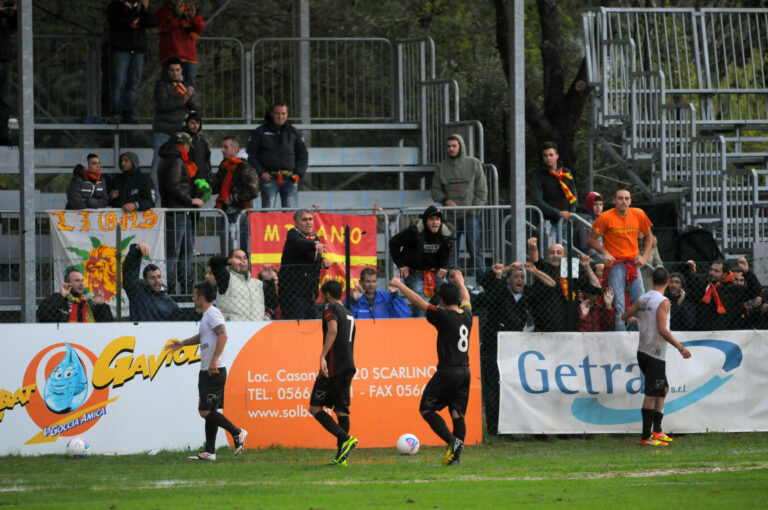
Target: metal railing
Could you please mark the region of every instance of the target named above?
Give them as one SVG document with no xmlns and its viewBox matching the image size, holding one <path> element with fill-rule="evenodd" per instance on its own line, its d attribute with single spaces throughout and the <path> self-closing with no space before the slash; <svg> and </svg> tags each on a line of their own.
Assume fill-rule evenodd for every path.
<svg viewBox="0 0 768 510">
<path fill-rule="evenodd" d="M 690 103 L 685 104 L 668 104 L 662 105 L 663 140 L 661 160 L 661 170 L 655 182 L 654 190 L 658 192 L 683 191 L 689 189 L 691 178 L 691 151 L 690 147 L 691 141 L 696 135 L 696 120 L 695 107 Z"/>
<path fill-rule="evenodd" d="M 427 37 L 422 38 L 404 39 L 395 40 L 395 58 L 397 86 L 397 120 L 401 122 L 415 122 L 421 119 L 420 84 L 425 81 L 435 79 L 435 49 L 433 40 Z"/>
<path fill-rule="evenodd" d="M 723 251 L 730 256 L 737 255 L 752 255 L 755 243 L 768 241 L 768 201 L 761 197 L 761 182 L 765 182 L 768 175 L 768 170 L 727 170 L 722 173 L 722 181 L 723 205 L 722 209 L 723 235 Z"/>
<path fill-rule="evenodd" d="M 691 155 L 692 166 L 691 187 L 690 220 L 695 223 L 715 223 L 720 221 L 723 204 L 722 187 L 722 172 L 726 170 L 726 151 L 724 137 L 694 137 L 691 142 Z"/>
<path fill-rule="evenodd" d="M 311 64 L 310 76 L 311 116 L 312 120 L 362 120 L 366 121 L 387 120 L 394 118 L 392 95 L 392 50 L 389 40 L 382 38 L 265 38 L 255 42 L 251 48 L 252 60 L 251 65 L 254 113 L 254 120 L 259 120 L 262 112 L 276 100 L 283 99 L 299 105 L 298 89 L 299 71 L 297 67 L 297 55 L 302 44 L 307 45 Z"/>
<path fill-rule="evenodd" d="M 636 157 L 648 154 L 658 156 L 665 144 L 664 137 L 666 133 L 663 128 L 662 117 L 663 113 L 662 106 L 666 103 L 664 74 L 660 72 L 640 72 L 632 74 L 632 88 L 631 145 L 633 156 Z"/>
</svg>

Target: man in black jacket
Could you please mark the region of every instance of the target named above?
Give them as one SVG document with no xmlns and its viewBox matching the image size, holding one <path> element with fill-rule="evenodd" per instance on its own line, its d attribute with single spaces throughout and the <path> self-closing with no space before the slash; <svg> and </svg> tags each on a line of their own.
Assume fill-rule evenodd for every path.
<svg viewBox="0 0 768 510">
<path fill-rule="evenodd" d="M 548 246 L 558 242 L 556 226 L 561 219 L 569 221 L 571 213 L 576 212 L 577 207 L 576 190 L 572 172 L 563 166 L 560 162 L 556 144 L 550 141 L 543 143 L 541 153 L 542 165 L 533 173 L 530 184 L 531 200 L 533 204 L 541 210 L 547 222 Z M 565 230 L 559 234 L 565 239 Z"/>
<path fill-rule="evenodd" d="M 239 140 L 234 136 L 228 136 L 222 142 L 221 148 L 223 159 L 217 172 L 211 180 L 212 193 L 218 194 L 216 201 L 216 208 L 224 210 L 231 225 L 239 226 L 239 249 L 243 250 L 246 254 L 250 253 L 250 227 L 248 214 L 240 214 L 245 210 L 250 210 L 253 201 L 259 194 L 259 180 L 255 170 L 244 160 L 237 157 L 240 147 Z M 226 232 L 222 232 L 222 252 L 230 251 L 234 247 L 230 245 L 228 250 L 224 250 Z M 236 224 L 239 217 L 241 223 Z"/>
<path fill-rule="evenodd" d="M 453 230 L 444 220 L 442 211 L 433 205 L 428 207 L 416 222 L 390 239 L 390 251 L 393 261 L 397 266 L 406 286 L 428 301 L 435 291 L 444 282 L 448 271 L 449 259 L 451 254 Z M 414 316 L 425 316 L 420 309 L 412 307 L 414 312 Z"/>
<path fill-rule="evenodd" d="M 138 211 L 143 211 L 154 207 L 154 192 L 151 181 L 147 175 L 142 173 L 139 168 L 139 160 L 136 152 L 128 151 L 120 155 L 119 162 L 122 173 L 116 175 L 111 179 L 109 195 L 111 207 L 120 208 L 127 212 Z"/>
<path fill-rule="evenodd" d="M 533 237 L 527 240 L 528 260 L 534 263 L 535 267 L 550 277 L 555 283 L 554 288 L 544 284 L 540 280 L 534 283 L 532 290 L 536 296 L 531 298 L 530 307 L 536 331 L 568 331 L 568 317 L 569 305 L 572 310 L 574 320 L 570 330 L 575 331 L 579 318 L 579 292 L 586 294 L 602 294 L 601 285 L 590 265 L 588 256 L 582 254 L 577 275 L 571 279 L 572 289 L 568 289 L 569 282 L 567 276 L 568 271 L 563 271 L 562 265 L 570 266 L 565 256 L 565 248 L 559 244 L 554 244 L 549 247 L 547 261 L 539 258 L 537 243 L 537 238 Z"/>
<path fill-rule="evenodd" d="M 100 159 L 96 154 L 88 154 L 87 159 L 87 168 L 80 164 L 76 165 L 66 193 L 67 199 L 66 209 L 71 210 L 94 209 L 104 208 L 108 207 L 109 203 L 108 185 L 102 175 Z"/>
<path fill-rule="evenodd" d="M 209 180 L 211 173 L 211 151 L 207 141 L 200 133 L 202 129 L 202 120 L 199 112 L 195 110 L 190 110 L 186 116 L 183 131 L 187 132 L 192 138 L 192 142 L 189 154 L 190 159 L 195 162 L 198 168 L 198 172 L 195 179 Z"/>
<path fill-rule="evenodd" d="M 182 130 L 187 112 L 193 110 L 199 111 L 200 105 L 193 86 L 186 86 L 183 81 L 181 60 L 175 57 L 167 59 L 164 63 L 164 67 L 161 78 L 156 82 L 154 90 L 155 115 L 153 125 L 153 137 L 154 155 L 150 175 L 158 190 L 160 188 L 157 171 L 160 159 L 160 148 L 170 139 L 173 134 Z"/>
<path fill-rule="evenodd" d="M 279 192 L 282 208 L 294 208 L 298 206 L 297 197 L 297 186 L 307 170 L 308 154 L 304 140 L 299 131 L 287 122 L 288 110 L 284 102 L 274 103 L 269 112 L 265 115 L 264 123 L 251 134 L 247 145 L 248 161 L 256 170 L 261 180 L 262 208 L 275 208 L 276 198 Z"/>
<path fill-rule="evenodd" d="M 85 287 L 85 280 L 83 275 L 79 270 L 71 269 L 64 274 L 64 280 L 59 293 L 51 295 L 39 304 L 37 312 L 37 321 L 42 323 L 87 322 L 113 322 L 113 317 L 109 305 L 105 303 L 105 298 L 101 290 L 97 288 L 93 289 L 93 299 L 86 299 L 84 295 Z"/>
<path fill-rule="evenodd" d="M 112 83 L 111 122 L 122 122 L 135 123 L 134 110 L 143 68 L 146 45 L 146 29 L 156 26 L 155 18 L 149 7 L 149 0 L 132 1 L 128 0 L 112 0 L 107 7 L 107 16 L 110 28 L 110 38 L 112 54 Z"/>
<path fill-rule="evenodd" d="M 326 245 L 320 242 L 318 237 L 314 232 L 313 214 L 310 210 L 302 209 L 293 213 L 295 227 L 288 231 L 281 258 L 281 266 L 279 272 L 279 298 L 283 319 L 290 320 L 313 319 L 317 316 L 315 302 L 319 293 L 320 269 L 330 267 L 330 260 L 323 258 L 322 254 L 326 252 Z"/>
<path fill-rule="evenodd" d="M 176 321 L 185 320 L 176 303 L 167 293 L 164 285 L 160 268 L 154 264 L 149 264 L 144 268 L 142 280 L 138 279 L 142 256 L 150 256 L 150 246 L 145 243 L 131 245 L 123 263 L 122 271 L 123 285 L 129 300 L 130 314 L 130 319 L 135 322 L 150 321 Z"/>
<path fill-rule="evenodd" d="M 194 247 L 194 233 L 188 211 L 173 211 L 174 208 L 185 209 L 202 207 L 203 201 L 196 196 L 197 189 L 193 182 L 197 171 L 196 165 L 189 160 L 188 153 L 191 143 L 191 138 L 188 133 L 178 132 L 160 150 L 161 161 L 158 170 L 158 174 L 162 204 L 166 209 L 166 245 L 169 291 L 173 291 L 178 281 L 181 287 L 175 290 L 179 293 L 191 293 L 194 278 L 189 267 Z"/>
</svg>

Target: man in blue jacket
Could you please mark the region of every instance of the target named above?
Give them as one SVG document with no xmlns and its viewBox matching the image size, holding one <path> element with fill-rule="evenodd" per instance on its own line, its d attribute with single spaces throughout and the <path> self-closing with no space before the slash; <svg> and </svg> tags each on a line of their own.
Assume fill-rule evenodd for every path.
<svg viewBox="0 0 768 510">
<path fill-rule="evenodd" d="M 360 285 L 354 289 L 350 298 L 351 303 L 349 307 L 355 319 L 382 318 L 406 318 L 411 316 L 411 310 L 405 299 L 399 296 L 397 290 L 388 286 L 386 291 L 377 290 L 377 272 L 371 268 L 366 268 L 361 271 L 360 278 Z"/>
</svg>

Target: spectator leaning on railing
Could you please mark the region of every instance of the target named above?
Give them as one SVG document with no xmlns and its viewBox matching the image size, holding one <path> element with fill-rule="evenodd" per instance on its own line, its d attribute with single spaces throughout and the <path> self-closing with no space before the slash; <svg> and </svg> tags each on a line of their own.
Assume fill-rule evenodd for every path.
<svg viewBox="0 0 768 510">
<path fill-rule="evenodd" d="M 405 299 L 399 296 L 397 289 L 388 285 L 386 291 L 377 290 L 377 274 L 375 269 L 365 267 L 360 274 L 360 283 L 354 288 L 350 297 L 351 303 L 348 307 L 356 319 L 380 318 L 405 318 L 410 317 L 411 313 L 410 307 Z"/>
<path fill-rule="evenodd" d="M 559 244 L 553 244 L 548 249 L 548 257 L 546 261 L 539 259 L 537 243 L 538 239 L 534 237 L 527 240 L 528 258 L 538 269 L 551 277 L 556 283 L 555 287 L 544 286 L 538 281 L 534 286 L 536 293 L 536 300 L 531 305 L 531 311 L 534 318 L 535 327 L 537 331 L 567 331 L 569 304 L 573 308 L 574 318 L 574 330 L 578 319 L 579 291 L 588 294 L 598 294 L 602 292 L 601 286 L 589 263 L 589 257 L 585 255 L 580 256 L 578 275 L 571 279 L 573 288 L 569 289 L 567 271 L 563 272 L 561 267 L 565 256 L 565 248 Z"/>
<path fill-rule="evenodd" d="M 265 321 L 265 299 L 262 280 L 251 276 L 249 263 L 245 252 L 239 249 L 235 249 L 230 252 L 229 257 L 210 257 L 209 265 L 219 293 L 215 303 L 227 321 Z"/>
<path fill-rule="evenodd" d="M 541 155 L 542 165 L 531 174 L 530 189 L 532 203 L 541 210 L 547 222 L 545 226 L 549 245 L 557 243 L 557 232 L 556 228 L 560 219 L 569 220 L 571 213 L 576 212 L 577 204 L 577 194 L 572 172 L 563 166 L 559 159 L 557 147 L 554 142 L 548 141 L 542 144 Z M 560 235 L 565 239 L 565 229 Z"/>
<path fill-rule="evenodd" d="M 113 317 L 109 306 L 105 301 L 104 295 L 100 289 L 94 288 L 92 299 L 88 299 L 84 296 L 85 286 L 85 280 L 83 275 L 79 270 L 69 269 L 64 276 L 64 281 L 59 292 L 48 297 L 39 304 L 37 311 L 37 321 L 42 323 L 89 322 L 113 322 Z"/>
<path fill-rule="evenodd" d="M 88 154 L 87 159 L 87 168 L 79 164 L 75 166 L 72 177 L 66 192 L 67 198 L 66 210 L 75 210 L 106 208 L 109 204 L 108 186 L 101 172 L 101 165 L 99 157 L 94 154 Z"/>
<path fill-rule="evenodd" d="M 393 261 L 397 266 L 406 286 L 427 300 L 431 298 L 440 284 L 445 282 L 452 246 L 453 228 L 446 223 L 441 210 L 433 205 L 428 207 L 417 221 L 390 239 L 390 252 Z M 423 316 L 423 312 L 414 307 L 414 316 Z"/>
<path fill-rule="evenodd" d="M 163 281 L 161 270 L 156 264 L 146 264 L 140 280 L 139 275 L 142 257 L 149 257 L 151 250 L 147 243 L 131 244 L 123 264 L 122 271 L 123 285 L 129 300 L 130 319 L 134 322 L 175 321 L 186 320 L 176 303 L 167 293 Z"/>
<path fill-rule="evenodd" d="M 314 219 L 311 211 L 304 209 L 300 209 L 293 214 L 295 224 L 294 228 L 288 231 L 281 258 L 281 265 L 279 273 L 280 285 L 279 298 L 283 319 L 291 320 L 312 319 L 317 317 L 316 302 L 319 292 L 320 268 L 329 268 L 332 262 L 322 256 L 326 251 L 326 245 L 322 243 L 314 232 Z"/>
<path fill-rule="evenodd" d="M 111 207 L 120 208 L 127 212 L 136 211 L 143 211 L 154 207 L 154 193 L 151 180 L 148 175 L 142 173 L 139 167 L 139 160 L 136 153 L 129 151 L 120 155 L 119 162 L 121 173 L 113 176 L 110 182 L 110 190 L 109 194 Z"/>
</svg>

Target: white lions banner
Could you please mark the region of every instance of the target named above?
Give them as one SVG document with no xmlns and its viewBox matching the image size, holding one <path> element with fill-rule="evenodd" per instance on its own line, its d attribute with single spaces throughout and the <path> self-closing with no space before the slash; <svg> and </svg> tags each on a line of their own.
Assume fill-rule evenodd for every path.
<svg viewBox="0 0 768 510">
<path fill-rule="evenodd" d="M 87 293 L 101 292 L 115 313 L 117 283 L 117 250 L 119 249 L 124 259 L 131 244 L 146 243 L 150 245 L 152 262 L 160 267 L 164 275 L 165 243 L 165 210 L 157 209 L 127 212 L 120 209 L 101 209 L 97 210 L 59 211 L 49 211 L 55 287 L 60 288 L 64 274 L 70 267 L 79 270 L 84 276 Z M 117 246 L 117 229 L 119 225 L 121 232 L 120 246 Z M 123 292 L 123 304 L 128 302 Z"/>
<path fill-rule="evenodd" d="M 644 383 L 637 361 L 637 333 L 531 333 L 501 332 L 498 336 L 498 361 L 500 380 L 499 432 L 544 434 L 557 433 L 640 433 Z M 686 433 L 713 431 L 768 431 L 768 338 L 768 331 L 718 331 L 714 332 L 674 332 L 675 336 L 693 355 L 686 360 L 671 346 L 666 353 L 666 373 L 670 388 L 664 407 L 664 428 L 665 432 Z"/>
</svg>

